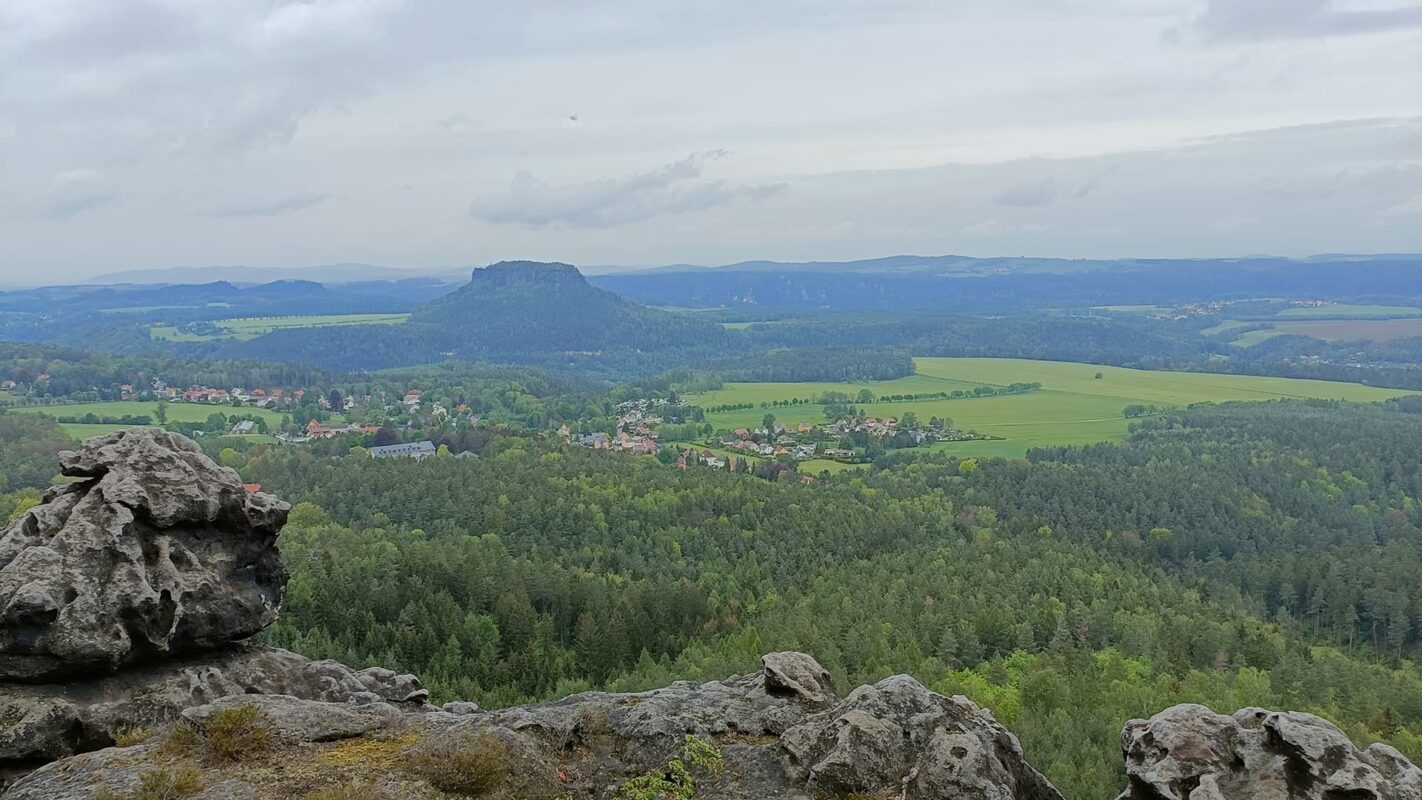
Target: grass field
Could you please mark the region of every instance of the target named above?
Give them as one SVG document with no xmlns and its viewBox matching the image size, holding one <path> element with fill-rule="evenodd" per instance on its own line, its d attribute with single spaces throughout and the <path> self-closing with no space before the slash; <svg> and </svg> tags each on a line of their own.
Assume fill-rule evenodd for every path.
<svg viewBox="0 0 1422 800">
<path fill-rule="evenodd" d="M 718 428 L 755 427 L 768 412 L 784 424 L 825 421 L 821 405 L 759 408 L 759 402 L 817 395 L 829 389 L 854 394 L 867 387 L 877 395 L 948 391 L 976 386 L 1041 381 L 1043 389 L 1023 394 L 977 398 L 865 404 L 858 406 L 869 416 L 896 417 L 911 409 L 924 422 L 932 416 L 950 417 L 956 427 L 1001 436 L 1005 440 L 940 443 L 934 447 L 960 455 L 1019 457 L 1032 446 L 1083 444 L 1123 439 L 1130 423 L 1122 415 L 1122 408 L 1131 404 L 1182 406 L 1194 403 L 1289 398 L 1318 398 L 1375 401 L 1409 392 L 1336 382 L 1214 374 L 1136 370 L 1079 363 L 1002 359 L 917 358 L 917 374 L 898 380 L 856 384 L 814 383 L 733 383 L 715 391 L 688 398 L 703 407 L 750 402 L 757 405 L 754 409 L 707 414 L 708 421 Z"/>
<path fill-rule="evenodd" d="M 1345 341 L 1362 340 L 1381 341 L 1422 336 L 1422 318 L 1396 318 L 1386 319 L 1323 320 L 1312 321 L 1282 322 L 1274 325 L 1274 330 L 1281 334 L 1298 334 L 1331 341 Z"/>
<path fill-rule="evenodd" d="M 221 330 L 222 334 L 204 335 L 184 332 L 173 326 L 155 326 L 150 329 L 150 338 L 176 342 L 187 342 L 229 338 L 241 340 L 248 340 L 279 329 L 369 325 L 391 325 L 404 323 L 410 315 L 406 313 L 375 313 L 371 314 L 343 314 L 237 318 L 212 321 L 214 325 Z"/>
<path fill-rule="evenodd" d="M 1279 312 L 1276 316 L 1280 318 L 1302 318 L 1309 319 L 1355 317 L 1361 317 L 1385 319 L 1413 317 L 1422 317 L 1422 308 L 1411 306 L 1344 304 L 1338 303 L 1319 306 L 1292 307 Z"/>
<path fill-rule="evenodd" d="M 1239 347 L 1249 347 L 1260 343 L 1272 338 L 1283 335 L 1282 331 L 1269 328 L 1257 330 L 1249 331 L 1242 334 L 1231 342 L 1232 345 Z"/>
<path fill-rule="evenodd" d="M 1200 333 L 1205 336 L 1215 336 L 1234 332 L 1243 328 L 1247 327 L 1252 323 L 1240 320 L 1226 320 L 1218 324 L 1201 330 Z"/>
<path fill-rule="evenodd" d="M 155 418 L 157 402 L 131 401 L 114 401 L 82 404 L 13 407 L 11 411 L 18 413 L 42 413 L 53 417 L 68 416 L 82 417 L 91 413 L 101 417 L 114 417 L 147 415 Z M 263 418 L 273 430 L 280 425 L 282 414 L 276 411 L 246 407 L 239 409 L 228 406 L 187 403 L 169 403 L 166 408 L 167 420 L 178 422 L 203 422 L 213 413 L 254 415 Z M 65 431 L 76 438 L 85 438 L 121 429 L 127 426 L 110 424 L 60 423 Z"/>
</svg>

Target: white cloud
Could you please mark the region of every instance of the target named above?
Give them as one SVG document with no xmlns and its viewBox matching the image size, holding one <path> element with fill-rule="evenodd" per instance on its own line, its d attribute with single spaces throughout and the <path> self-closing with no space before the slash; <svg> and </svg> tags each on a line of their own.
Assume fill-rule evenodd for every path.
<svg viewBox="0 0 1422 800">
<path fill-rule="evenodd" d="M 222 206 L 208 210 L 207 215 L 215 217 L 272 217 L 281 216 L 316 207 L 332 199 L 332 194 L 303 191 L 274 200 L 246 204 Z"/>
<path fill-rule="evenodd" d="M 1346 35 L 1404 30 L 1422 27 L 1422 4 L 1412 0 L 1253 0 L 1207 0 L 1205 9 L 1192 23 L 1197 32 L 1209 38 L 1226 39 Z"/>
<path fill-rule="evenodd" d="M 1021 223 L 1005 222 L 994 219 L 975 223 L 963 227 L 962 232 L 970 236 L 977 236 L 1000 237 L 1039 234 L 1053 230 L 1054 226 L 1047 224 L 1025 222 Z"/>
<path fill-rule="evenodd" d="M 723 149 L 691 155 L 648 171 L 617 178 L 600 179 L 572 185 L 553 185 L 540 181 L 527 171 L 518 172 L 506 194 L 476 199 L 471 205 L 470 213 L 481 220 L 496 224 L 514 224 L 530 226 L 610 227 L 639 221 L 665 214 L 682 214 L 700 211 L 737 200 L 755 200 L 767 197 L 783 188 L 783 184 L 732 184 L 718 180 L 704 180 L 701 175 L 706 164 L 729 156 Z"/>
<path fill-rule="evenodd" d="M 89 168 L 76 168 L 57 173 L 51 181 L 41 210 L 43 215 L 53 220 L 63 220 L 113 202 L 115 196 L 99 171 Z"/>
</svg>

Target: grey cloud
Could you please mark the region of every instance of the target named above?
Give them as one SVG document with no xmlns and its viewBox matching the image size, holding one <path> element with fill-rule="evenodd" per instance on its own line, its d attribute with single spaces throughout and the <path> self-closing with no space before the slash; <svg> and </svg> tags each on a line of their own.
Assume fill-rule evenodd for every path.
<svg viewBox="0 0 1422 800">
<path fill-rule="evenodd" d="M 605 228 L 641 221 L 658 215 L 691 213 L 743 199 L 758 200 L 780 191 L 784 184 L 735 185 L 722 181 L 701 179 L 705 163 L 728 156 L 723 150 L 695 154 L 652 170 L 621 178 L 603 179 L 575 185 L 559 186 L 542 182 L 526 171 L 518 173 L 505 196 L 476 198 L 470 205 L 471 215 L 486 222 L 536 227 L 555 226 Z"/>
<path fill-rule="evenodd" d="M 55 200 L 46 205 L 43 215 L 52 220 L 65 220 L 94 209 L 111 204 L 117 199 L 115 195 L 104 193 L 100 193 Z"/>
<path fill-rule="evenodd" d="M 244 205 L 226 206 L 212 209 L 207 212 L 207 216 L 223 218 L 261 217 L 271 217 L 280 216 L 312 208 L 322 204 L 331 199 L 333 195 L 327 193 L 299 192 L 271 202 Z"/>
<path fill-rule="evenodd" d="M 64 220 L 112 203 L 117 198 L 100 171 L 88 168 L 78 168 L 55 174 L 45 195 L 41 210 L 42 215 L 51 220 Z"/>
<path fill-rule="evenodd" d="M 1205 38 L 1219 40 L 1322 36 L 1362 33 L 1422 27 L 1422 5 L 1415 2 L 1395 8 L 1361 9 L 1338 8 L 1333 0 L 1209 0 L 1205 10 L 1193 20 L 1191 31 Z"/>
<path fill-rule="evenodd" d="M 995 197 L 994 202 L 1001 206 L 1028 208 L 1053 205 L 1059 198 L 1066 197 L 1076 200 L 1082 200 L 1099 188 L 1097 180 L 1089 179 L 1075 185 L 1059 185 L 1055 178 L 1047 178 L 1027 181 L 1015 184 Z"/>
<path fill-rule="evenodd" d="M 1049 205 L 1055 201 L 1057 194 L 1057 188 L 1054 179 L 1048 178 L 1042 180 L 1029 182 L 1016 185 L 998 195 L 994 201 L 999 205 L 1018 207 L 1035 207 Z"/>
</svg>

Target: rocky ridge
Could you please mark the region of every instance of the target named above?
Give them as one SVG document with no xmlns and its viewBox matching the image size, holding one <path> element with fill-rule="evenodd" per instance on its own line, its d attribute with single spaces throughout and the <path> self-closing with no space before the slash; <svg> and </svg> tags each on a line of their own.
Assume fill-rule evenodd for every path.
<svg viewBox="0 0 1422 800">
<path fill-rule="evenodd" d="M 682 682 L 634 695 L 590 692 L 535 705 L 487 711 L 468 701 L 432 706 L 416 678 L 379 669 L 358 670 L 243 641 L 275 620 L 285 582 L 275 541 L 288 507 L 271 496 L 245 493 L 235 473 L 211 463 L 191 441 L 161 431 L 137 429 L 87 441 L 78 451 L 61 454 L 63 472 L 74 479 L 0 533 L 0 782 L 13 778 L 0 800 L 61 800 L 98 797 L 305 798 L 331 789 L 348 798 L 438 798 L 456 795 L 515 798 L 613 798 L 628 781 L 694 781 L 696 798 L 1059 800 L 1062 795 L 1027 762 L 1017 739 L 990 714 L 962 697 L 944 697 L 902 674 L 839 694 L 828 672 L 808 654 L 767 653 L 758 672 L 701 684 Z M 1422 772 L 1386 745 L 1358 749 L 1336 728 L 1313 715 L 1246 709 L 1229 718 L 1198 706 L 1179 706 L 1127 724 L 1122 741 L 1127 787 L 1118 800 L 1363 800 L 1422 800 Z M 716 752 L 719 765 L 686 755 L 698 741 Z"/>
</svg>

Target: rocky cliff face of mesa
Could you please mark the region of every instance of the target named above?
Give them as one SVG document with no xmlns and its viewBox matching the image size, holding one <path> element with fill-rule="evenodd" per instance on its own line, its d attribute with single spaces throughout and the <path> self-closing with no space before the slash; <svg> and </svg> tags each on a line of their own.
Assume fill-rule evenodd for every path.
<svg viewBox="0 0 1422 800">
<path fill-rule="evenodd" d="M 767 653 L 758 672 L 698 685 L 684 682 L 637 694 L 585 693 L 546 703 L 492 711 L 466 701 L 435 708 L 415 678 L 380 669 L 357 670 L 244 641 L 275 619 L 285 582 L 275 541 L 288 507 L 275 497 L 246 494 L 234 473 L 210 462 L 191 441 L 159 431 L 138 429 L 96 439 L 60 457 L 64 473 L 75 479 L 0 533 L 0 787 L 0 800 L 77 800 L 81 798 L 304 798 L 329 789 L 339 798 L 610 798 L 639 785 L 645 796 L 735 800 L 841 798 L 1005 800 L 1062 800 L 1056 789 L 1028 763 L 1015 736 L 966 698 L 940 696 L 906 675 L 839 693 L 826 670 L 806 653 Z M 1248 709 L 1228 718 L 1198 706 L 1176 706 L 1149 720 L 1131 721 L 1122 736 L 1126 788 L 1118 800 L 1422 800 L 1422 772 L 1389 747 L 1355 748 L 1337 728 L 1314 716 Z"/>
</svg>

